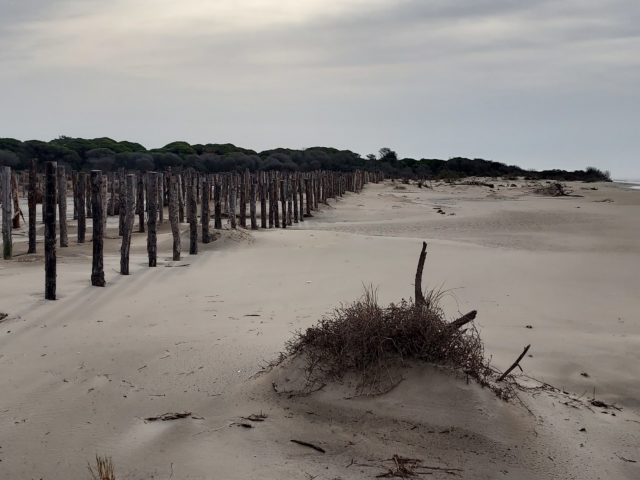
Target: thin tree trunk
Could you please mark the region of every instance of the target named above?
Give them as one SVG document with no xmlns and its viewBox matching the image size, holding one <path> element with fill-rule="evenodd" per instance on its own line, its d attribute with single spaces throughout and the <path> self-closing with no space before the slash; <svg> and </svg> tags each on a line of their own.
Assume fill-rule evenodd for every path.
<svg viewBox="0 0 640 480">
<path fill-rule="evenodd" d="M 138 230 L 140 234 L 145 232 L 145 206 L 144 195 L 145 191 L 144 184 L 144 178 L 143 173 L 138 173 L 137 190 L 137 205 L 136 207 L 139 219 L 139 226 Z"/>
<path fill-rule="evenodd" d="M 45 166 L 45 190 L 43 200 L 43 207 L 45 223 L 45 237 L 44 241 L 45 257 L 45 300 L 56 300 L 56 200 L 56 169 L 57 165 L 56 162 L 47 162 Z"/>
</svg>

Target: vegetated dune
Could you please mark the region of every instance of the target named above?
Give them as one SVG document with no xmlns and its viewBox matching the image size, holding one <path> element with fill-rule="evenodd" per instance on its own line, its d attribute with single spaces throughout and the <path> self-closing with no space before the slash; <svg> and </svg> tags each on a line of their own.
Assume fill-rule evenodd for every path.
<svg viewBox="0 0 640 480">
<path fill-rule="evenodd" d="M 390 184 L 368 186 L 361 195 L 349 195 L 296 228 L 250 234 L 226 231 L 196 257 L 185 256 L 179 264 L 170 261 L 170 232 L 160 231 L 158 269 L 146 268 L 145 236 L 134 234 L 130 277 L 118 276 L 117 238 L 105 242 L 107 288 L 89 287 L 90 245 L 60 249 L 58 301 L 42 301 L 43 275 L 40 260 L 0 262 L 1 311 L 9 314 L 0 324 L 0 478 L 88 479 L 87 464 L 98 454 L 112 457 L 118 479 L 373 478 L 402 468 L 431 473 L 433 478 L 588 478 L 636 479 L 640 474 L 638 364 L 640 327 L 637 322 L 640 251 L 640 195 L 612 185 L 597 185 L 598 191 L 573 189 L 585 197 L 536 197 L 522 181 L 517 188 L 441 185 L 429 190 L 412 185 L 401 191 Z M 384 396 L 354 396 L 348 379 L 303 397 L 288 394 L 300 373 L 292 364 L 258 375 L 263 365 L 277 357 L 294 330 L 308 328 L 333 307 L 360 296 L 363 282 L 378 286 L 382 304 L 410 296 L 417 249 L 423 237 L 430 243 L 424 286 L 448 289 L 444 309 L 453 318 L 477 307 L 477 323 L 492 365 L 504 371 L 528 343 L 533 346 L 521 364 L 526 374 L 568 391 L 569 395 L 521 377 L 520 382 L 534 389 L 519 392 L 520 401 L 505 402 L 470 380 L 429 365 L 415 365 L 403 372 L 405 379 Z M 171 412 L 190 414 L 168 421 L 145 419 Z M 590 403 L 595 398 L 622 410 Z M 402 459 L 421 459 L 421 466 Z M 292 440 L 315 445 L 323 452 Z"/>
</svg>

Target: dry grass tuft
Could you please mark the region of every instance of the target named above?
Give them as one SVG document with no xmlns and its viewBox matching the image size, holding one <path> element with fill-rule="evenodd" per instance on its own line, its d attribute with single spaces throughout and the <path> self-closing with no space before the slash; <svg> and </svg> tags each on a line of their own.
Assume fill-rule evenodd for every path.
<svg viewBox="0 0 640 480">
<path fill-rule="evenodd" d="M 314 326 L 299 332 L 287 343 L 281 360 L 300 356 L 306 360 L 305 370 L 307 383 L 310 390 L 331 380 L 341 380 L 346 373 L 357 373 L 359 380 L 358 390 L 379 393 L 398 381 L 392 378 L 392 370 L 417 361 L 450 367 L 475 379 L 482 385 L 489 386 L 503 398 L 509 398 L 505 387 L 498 387 L 490 380 L 494 373 L 484 356 L 483 343 L 475 326 L 471 323 L 475 316 L 475 310 L 453 322 L 447 321 L 440 305 L 441 292 L 431 291 L 416 301 L 410 299 L 380 307 L 375 289 L 368 287 L 361 298 L 349 304 L 343 304 L 324 317 Z M 419 263 L 418 272 L 421 276 L 422 270 Z M 426 253 L 426 243 L 422 252 Z M 421 255 L 421 265 L 425 261 Z"/>
<path fill-rule="evenodd" d="M 96 464 L 95 468 L 90 464 L 88 465 L 88 469 L 91 475 L 91 480 L 116 480 L 116 478 L 112 461 L 111 457 L 103 457 L 96 455 Z"/>
</svg>

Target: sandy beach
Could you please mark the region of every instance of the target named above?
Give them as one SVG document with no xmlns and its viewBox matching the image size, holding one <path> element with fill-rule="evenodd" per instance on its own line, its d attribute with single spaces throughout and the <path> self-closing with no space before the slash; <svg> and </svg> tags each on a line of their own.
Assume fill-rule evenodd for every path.
<svg viewBox="0 0 640 480">
<path fill-rule="evenodd" d="M 494 181 L 495 188 L 434 182 L 424 188 L 387 181 L 334 201 L 306 221 L 286 230 L 222 231 L 195 256 L 184 255 L 180 262 L 171 261 L 171 234 L 167 222 L 160 229 L 158 268 L 146 267 L 146 236 L 134 233 L 130 276 L 119 276 L 117 223 L 110 226 L 105 244 L 106 288 L 91 287 L 91 244 L 78 245 L 70 228 L 70 247 L 58 250 L 58 301 L 43 300 L 44 278 L 41 253 L 26 256 L 25 230 L 16 232 L 15 259 L 0 262 L 0 311 L 9 314 L 0 324 L 0 479 L 89 479 L 87 465 L 98 454 L 112 457 L 119 479 L 364 479 L 383 474 L 393 455 L 421 459 L 433 478 L 496 479 L 638 479 L 640 471 L 640 191 L 615 183 L 570 183 L 574 196 L 548 197 L 533 194 L 526 181 Z M 307 328 L 338 304 L 358 298 L 366 284 L 376 286 L 382 304 L 412 296 L 416 261 L 423 240 L 429 242 L 424 286 L 445 290 L 444 305 L 451 319 L 477 308 L 477 324 L 493 366 L 504 371 L 528 343 L 532 348 L 521 364 L 525 374 L 566 391 L 568 395 L 541 389 L 520 392 L 520 401 L 504 402 L 487 389 L 430 366 L 408 368 L 404 382 L 382 396 L 347 398 L 340 386 L 330 386 L 312 395 L 293 397 L 274 391 L 291 380 L 283 370 L 263 371 L 295 330 Z M 143 419 L 168 412 L 192 412 L 184 419 L 154 422 Z M 320 446 L 325 453 L 292 442 L 293 438 Z M 589 403 L 594 398 L 618 408 L 599 408 Z M 254 422 L 242 418 L 261 413 L 267 418 Z"/>
</svg>

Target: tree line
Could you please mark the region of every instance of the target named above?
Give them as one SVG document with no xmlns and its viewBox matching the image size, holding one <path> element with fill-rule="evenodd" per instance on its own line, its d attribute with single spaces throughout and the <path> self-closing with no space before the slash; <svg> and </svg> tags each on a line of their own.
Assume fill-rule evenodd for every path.
<svg viewBox="0 0 640 480">
<path fill-rule="evenodd" d="M 111 171 L 119 169 L 150 171 L 171 168 L 192 168 L 198 171 L 211 173 L 241 171 L 304 171 L 325 170 L 350 172 L 358 169 L 368 171 L 381 171 L 389 178 L 454 179 L 472 176 L 499 177 L 524 177 L 530 179 L 548 179 L 562 181 L 610 181 L 609 173 L 590 166 L 584 170 L 567 171 L 558 169 L 538 171 L 525 170 L 517 166 L 479 158 L 454 157 L 447 160 L 422 158 L 399 158 L 396 152 L 386 147 L 379 150 L 378 154 L 361 155 L 355 152 L 327 147 L 313 147 L 302 150 L 279 148 L 258 152 L 226 143 L 190 144 L 183 141 L 176 141 L 156 149 L 148 149 L 139 143 L 102 138 L 86 139 L 63 136 L 47 142 L 36 140 L 22 141 L 11 138 L 0 138 L 0 165 L 10 166 L 19 170 L 28 168 L 33 157 L 39 162 L 56 161 L 74 170 L 96 170 Z"/>
</svg>

